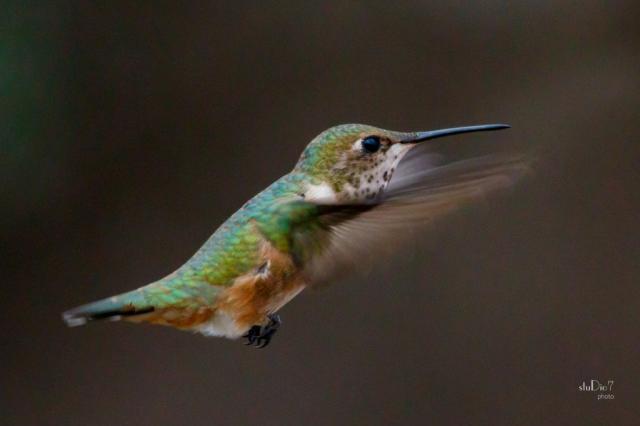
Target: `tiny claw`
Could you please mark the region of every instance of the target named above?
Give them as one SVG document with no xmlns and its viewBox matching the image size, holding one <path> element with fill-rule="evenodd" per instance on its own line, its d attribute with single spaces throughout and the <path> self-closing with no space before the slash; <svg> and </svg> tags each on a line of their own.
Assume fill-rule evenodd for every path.
<svg viewBox="0 0 640 426">
<path fill-rule="evenodd" d="M 281 320 L 279 316 L 275 314 L 270 314 L 266 317 L 270 320 L 266 325 L 262 326 L 254 325 L 242 336 L 248 340 L 244 345 L 255 346 L 258 348 L 264 348 L 269 344 L 273 336 L 281 325 Z"/>
<path fill-rule="evenodd" d="M 260 326 L 252 326 L 247 333 L 245 333 L 242 337 L 246 338 L 248 342 L 244 344 L 247 345 L 253 345 L 261 335 L 261 330 Z"/>
<path fill-rule="evenodd" d="M 261 336 L 260 337 L 255 345 L 259 348 L 263 348 L 267 346 L 270 342 L 272 338 L 276 331 L 276 329 L 269 329 Z"/>
</svg>

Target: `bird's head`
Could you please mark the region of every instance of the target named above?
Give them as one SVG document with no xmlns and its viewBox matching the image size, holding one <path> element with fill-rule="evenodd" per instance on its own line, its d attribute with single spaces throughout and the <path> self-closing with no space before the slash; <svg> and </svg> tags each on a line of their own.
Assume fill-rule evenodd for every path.
<svg viewBox="0 0 640 426">
<path fill-rule="evenodd" d="M 508 125 L 496 124 L 451 128 L 439 130 L 418 132 L 399 132 L 386 130 L 367 125 L 357 124 L 344 124 L 327 129 L 310 142 L 303 152 L 294 170 L 309 176 L 309 183 L 304 194 L 305 198 L 318 204 L 359 203 L 372 202 L 382 193 L 389 183 L 399 162 L 407 152 L 418 144 L 437 138 L 462 133 L 506 129 Z"/>
</svg>

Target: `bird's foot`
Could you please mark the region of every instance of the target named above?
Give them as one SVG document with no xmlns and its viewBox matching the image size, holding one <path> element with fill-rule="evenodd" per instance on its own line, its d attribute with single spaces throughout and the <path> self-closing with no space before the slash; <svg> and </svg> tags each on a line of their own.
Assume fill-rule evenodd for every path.
<svg viewBox="0 0 640 426">
<path fill-rule="evenodd" d="M 281 325 L 281 320 L 279 316 L 275 314 L 268 315 L 269 322 L 265 326 L 253 325 L 243 337 L 247 339 L 246 345 L 254 345 L 259 348 L 264 348 L 269 344 L 273 336 Z"/>
</svg>

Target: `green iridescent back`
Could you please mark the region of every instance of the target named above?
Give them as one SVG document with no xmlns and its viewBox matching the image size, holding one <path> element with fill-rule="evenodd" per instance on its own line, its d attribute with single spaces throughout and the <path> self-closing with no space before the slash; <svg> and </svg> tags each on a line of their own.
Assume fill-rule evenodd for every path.
<svg viewBox="0 0 640 426">
<path fill-rule="evenodd" d="M 283 202 L 295 198 L 300 191 L 300 184 L 305 178 L 300 174 L 291 174 L 283 177 L 250 200 L 235 213 L 222 225 L 215 232 L 190 260 L 171 277 L 171 281 L 205 281 L 213 285 L 230 286 L 235 278 L 246 273 L 252 269 L 258 267 L 261 240 L 266 236 L 276 248 L 288 253 L 291 249 L 290 233 L 291 227 L 307 218 L 311 218 L 316 207 L 305 202 Z"/>
<path fill-rule="evenodd" d="M 352 143 L 354 134 L 381 130 L 370 126 L 354 124 L 347 124 L 334 127 L 320 134 L 306 147 L 293 171 L 279 179 L 249 201 L 235 213 L 222 225 L 215 232 L 190 260 L 171 276 L 160 281 L 175 290 L 182 288 L 186 292 L 190 286 L 199 286 L 204 282 L 218 288 L 232 285 L 235 279 L 260 266 L 260 244 L 265 237 L 278 249 L 298 259 L 306 257 L 306 253 L 297 253 L 292 231 L 295 227 L 297 234 L 312 233 L 317 227 L 318 206 L 305 202 L 300 196 L 306 182 L 315 184 L 323 180 L 332 179 L 330 175 L 330 167 L 346 144 Z"/>
</svg>

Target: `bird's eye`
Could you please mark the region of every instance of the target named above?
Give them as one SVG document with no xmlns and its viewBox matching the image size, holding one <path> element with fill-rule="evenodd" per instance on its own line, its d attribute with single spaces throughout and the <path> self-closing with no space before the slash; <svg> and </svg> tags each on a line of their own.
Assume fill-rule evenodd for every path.
<svg viewBox="0 0 640 426">
<path fill-rule="evenodd" d="M 379 150 L 380 146 L 380 138 L 376 136 L 369 136 L 365 138 L 364 138 L 361 143 L 364 150 L 369 153 L 374 153 Z"/>
</svg>

